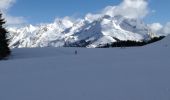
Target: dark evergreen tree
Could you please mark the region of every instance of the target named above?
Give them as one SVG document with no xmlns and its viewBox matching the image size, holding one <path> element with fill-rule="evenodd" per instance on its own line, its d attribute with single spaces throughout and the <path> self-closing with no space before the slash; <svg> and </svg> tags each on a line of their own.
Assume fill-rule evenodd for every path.
<svg viewBox="0 0 170 100">
<path fill-rule="evenodd" d="M 5 58 L 10 55 L 10 50 L 8 46 L 8 42 L 7 35 L 8 32 L 6 30 L 3 26 L 5 23 L 4 19 L 2 18 L 2 14 L 0 14 L 0 60 L 4 59 Z"/>
</svg>

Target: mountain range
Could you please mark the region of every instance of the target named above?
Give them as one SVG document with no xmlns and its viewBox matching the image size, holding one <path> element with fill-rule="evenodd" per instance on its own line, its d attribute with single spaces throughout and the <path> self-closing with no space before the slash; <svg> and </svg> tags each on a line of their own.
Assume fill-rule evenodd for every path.
<svg viewBox="0 0 170 100">
<path fill-rule="evenodd" d="M 22 48 L 27 47 L 25 48 L 42 47 L 80 47 L 95 48 L 107 45 L 108 44 L 116 43 L 120 41 L 128 41 L 145 42 L 149 41 L 156 37 L 157 37 L 161 36 L 152 32 L 151 28 L 140 19 L 137 19 L 127 18 L 120 15 L 113 16 L 107 15 L 91 15 L 89 14 L 82 19 L 74 19 L 67 17 L 66 17 L 62 19 L 57 19 L 52 23 L 48 24 L 30 25 L 23 27 L 18 28 L 14 27 L 12 27 L 8 28 L 9 33 L 10 43 L 9 44 L 11 48 Z"/>
</svg>

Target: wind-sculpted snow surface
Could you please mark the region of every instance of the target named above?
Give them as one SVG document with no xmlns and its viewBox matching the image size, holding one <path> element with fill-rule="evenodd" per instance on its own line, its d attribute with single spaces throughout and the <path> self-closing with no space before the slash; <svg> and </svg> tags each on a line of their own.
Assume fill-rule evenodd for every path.
<svg viewBox="0 0 170 100">
<path fill-rule="evenodd" d="M 31 25 L 26 27 L 20 28 L 8 28 L 9 32 L 10 32 L 9 37 L 11 41 L 10 43 L 10 47 L 14 48 L 33 47 L 60 47 L 67 46 L 69 47 L 75 44 L 78 46 L 88 47 L 93 48 L 110 43 L 117 42 L 116 38 L 123 41 L 129 40 L 134 41 L 146 41 L 151 39 L 156 36 L 150 29 L 149 27 L 140 20 L 138 19 L 131 19 L 120 16 L 99 15 L 94 18 L 91 17 L 95 15 L 88 15 L 83 19 L 73 20 L 67 17 L 62 19 L 56 19 L 54 23 L 34 26 Z M 85 44 L 87 45 L 82 45 Z"/>
<path fill-rule="evenodd" d="M 127 48 L 98 49 L 65 48 L 45 48 L 23 49 L 13 49 L 12 57 L 8 60 L 0 62 L 0 99 L 3 100 L 169 100 L 170 98 L 170 60 L 170 46 L 169 42 L 170 40 L 169 36 L 164 39 L 160 41 L 143 47 Z M 77 55 L 75 55 L 75 51 L 77 51 Z"/>
</svg>

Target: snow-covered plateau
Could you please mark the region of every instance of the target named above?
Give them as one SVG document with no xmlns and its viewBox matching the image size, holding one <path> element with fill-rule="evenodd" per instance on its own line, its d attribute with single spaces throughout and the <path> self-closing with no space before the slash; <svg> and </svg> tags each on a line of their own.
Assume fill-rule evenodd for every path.
<svg viewBox="0 0 170 100">
<path fill-rule="evenodd" d="M 141 47 L 125 48 L 92 49 L 80 48 L 34 48 L 12 49 L 12 54 L 9 59 L 4 61 L 0 61 L 0 100 L 169 100 L 170 98 L 170 36 L 167 36 L 166 38 L 158 42 Z M 75 55 L 75 50 L 77 50 L 77 55 Z"/>
</svg>

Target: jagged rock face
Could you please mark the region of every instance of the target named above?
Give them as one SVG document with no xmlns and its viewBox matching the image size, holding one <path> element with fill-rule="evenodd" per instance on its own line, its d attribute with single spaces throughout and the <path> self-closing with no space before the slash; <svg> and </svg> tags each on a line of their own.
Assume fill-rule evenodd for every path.
<svg viewBox="0 0 170 100">
<path fill-rule="evenodd" d="M 125 18 L 121 16 L 112 16 L 104 15 L 99 17 L 92 19 L 94 20 L 89 20 L 89 18 L 87 18 L 76 20 L 71 20 L 68 18 L 61 19 L 57 19 L 54 23 L 35 26 L 31 25 L 21 28 L 8 28 L 10 35 L 9 34 L 10 40 L 10 47 L 13 48 L 34 47 L 47 47 L 51 46 L 55 47 L 59 47 L 68 46 L 66 47 L 73 46 L 86 47 L 93 48 L 97 47 L 100 45 L 104 45 L 110 43 L 117 42 L 117 40 L 121 40 L 124 41 L 128 40 L 135 41 L 145 41 L 150 40 L 153 36 L 154 38 L 153 34 L 151 35 L 149 30 L 150 30 L 141 20 L 131 19 Z"/>
</svg>

